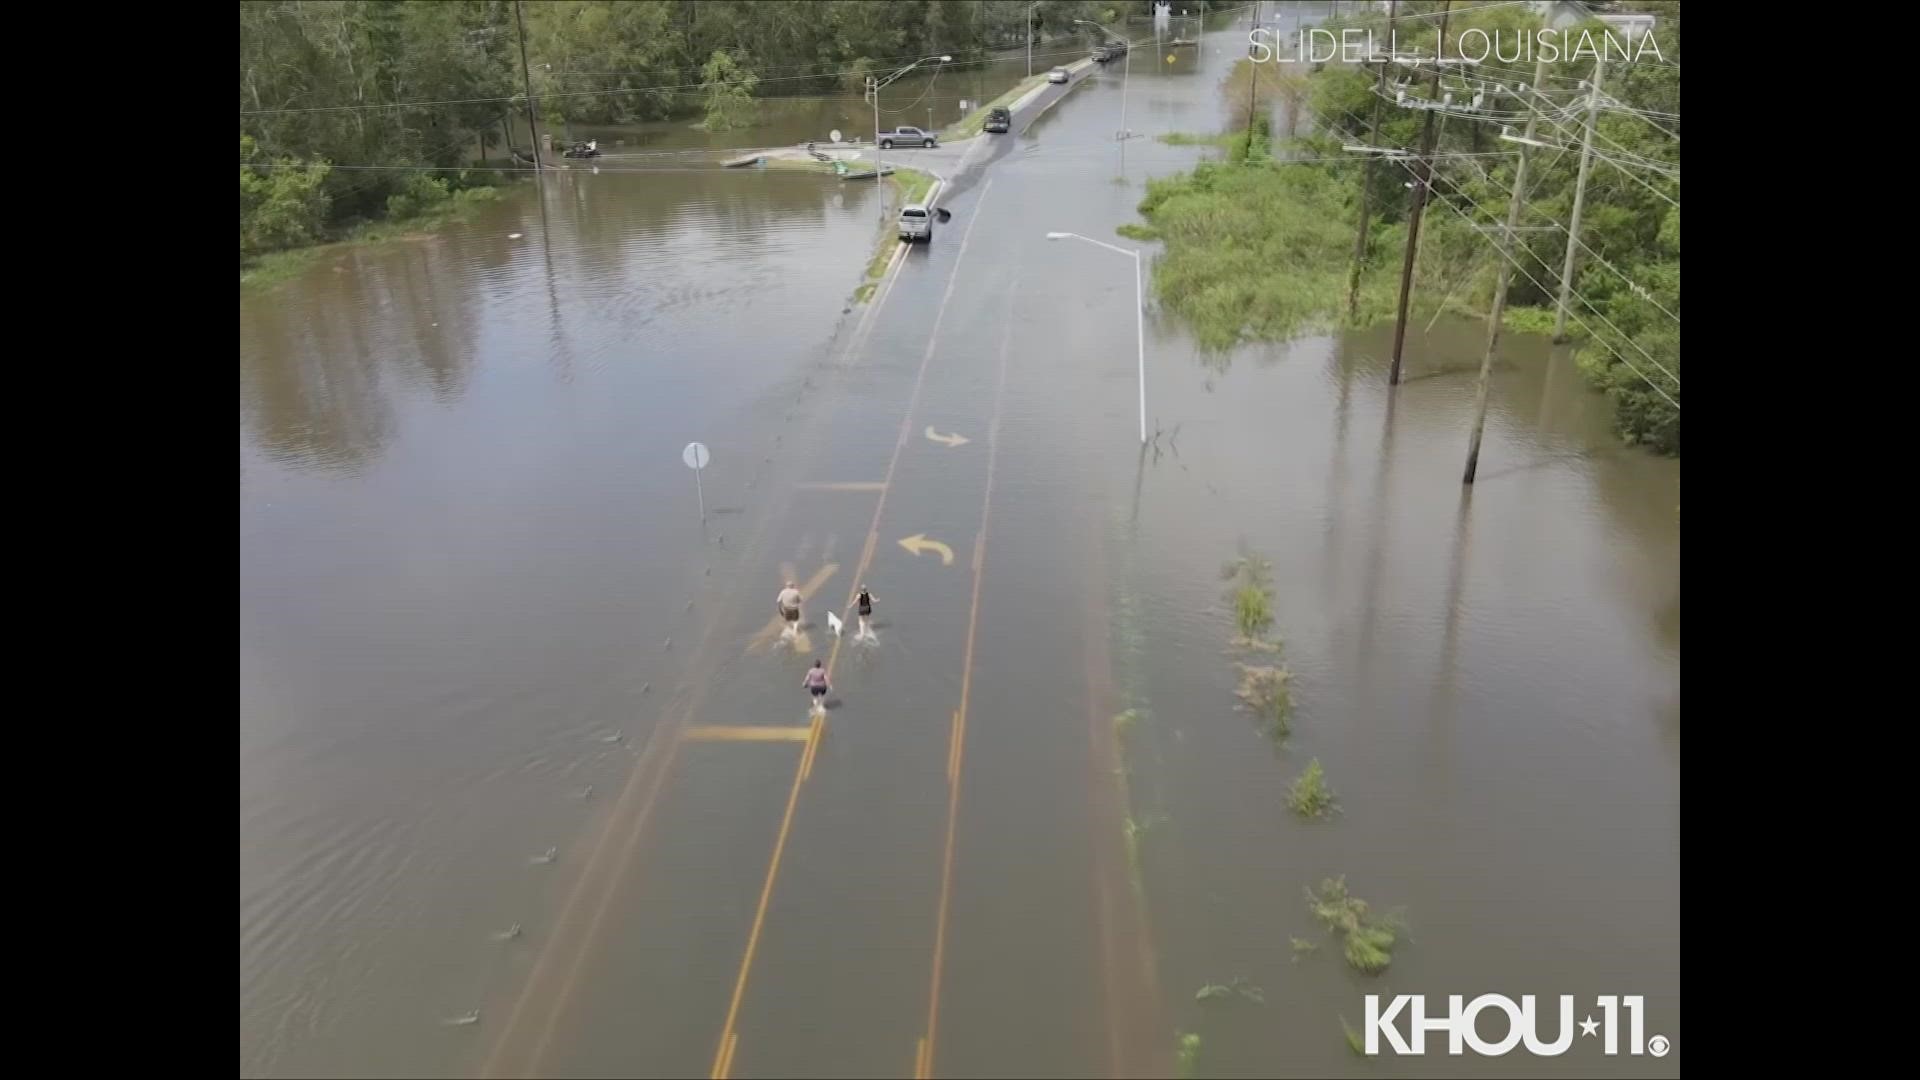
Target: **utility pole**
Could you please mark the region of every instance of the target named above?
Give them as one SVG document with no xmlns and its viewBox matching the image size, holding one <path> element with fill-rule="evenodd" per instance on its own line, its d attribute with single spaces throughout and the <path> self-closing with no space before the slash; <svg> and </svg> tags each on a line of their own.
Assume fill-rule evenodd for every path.
<svg viewBox="0 0 1920 1080">
<path fill-rule="evenodd" d="M 1252 47 L 1250 44 L 1248 61 L 1249 67 L 1249 115 L 1247 121 L 1247 145 L 1243 161 L 1250 161 L 1252 157 L 1253 146 L 1252 139 L 1252 131 L 1256 109 L 1257 87 L 1257 62 L 1252 55 Z"/>
<path fill-rule="evenodd" d="M 1403 348 L 1412 279 L 1418 247 L 1419 228 L 1432 176 L 1431 152 L 1435 110 L 1429 109 L 1424 120 L 1419 171 L 1415 184 L 1415 200 L 1410 219 L 1400 289 L 1389 385 L 1398 385 L 1401 377 Z M 1447 0 L 1443 8 L 1438 40 L 1443 51 L 1447 24 L 1450 17 L 1451 0 Z M 1440 98 L 1440 65 L 1436 56 L 1430 95 L 1436 103 Z"/>
<path fill-rule="evenodd" d="M 1369 155 L 1364 170 L 1353 263 L 1350 271 L 1349 294 L 1349 318 L 1357 317 L 1357 296 L 1367 249 L 1371 189 L 1374 177 L 1374 155 Z M 1378 122 L 1386 81 L 1387 63 L 1383 61 L 1379 66 L 1367 145 L 1376 145 L 1378 137 Z M 1390 47 L 1392 47 L 1394 23 L 1397 16 L 1397 0 L 1391 0 L 1387 25 Z"/>
<path fill-rule="evenodd" d="M 530 137 L 532 141 L 531 152 L 537 170 L 544 166 L 541 154 L 541 146 L 537 123 L 531 78 L 526 46 L 526 37 L 521 0 L 516 0 L 515 5 L 516 22 L 518 29 L 519 46 L 523 64 L 523 76 L 525 80 Z"/>
<path fill-rule="evenodd" d="M 1491 372 L 1501 336 L 1505 305 L 1512 273 L 1514 239 L 1524 201 L 1528 167 L 1537 117 L 1533 96 L 1546 72 L 1546 60 L 1537 60 L 1532 85 L 1522 91 L 1528 102 L 1528 118 L 1520 150 L 1506 223 L 1498 242 L 1501 256 L 1491 314 L 1487 347 L 1479 373 L 1474 422 L 1462 484 L 1471 485 L 1475 480 L 1490 389 Z"/>
<path fill-rule="evenodd" d="M 1032 55 L 1033 33 L 1032 16 L 1039 0 L 1035 0 L 1027 5 L 1026 10 L 1025 35 L 1027 46 L 1027 77 L 1031 78 L 1033 73 L 1032 68 Z"/>
<path fill-rule="evenodd" d="M 1552 339 L 1556 343 L 1565 342 L 1568 306 L 1584 203 L 1584 196 L 1590 168 L 1598 101 L 1604 76 L 1605 57 L 1604 49 L 1596 58 L 1590 85 L 1583 143 L 1559 292 L 1555 326 Z"/>
<path fill-rule="evenodd" d="M 870 74 L 867 79 L 868 88 L 867 92 L 873 107 L 875 174 L 875 187 L 877 192 L 884 192 L 884 174 L 882 166 L 880 140 L 880 125 L 878 106 L 878 79 Z M 881 197 L 878 201 L 880 208 L 881 220 L 885 222 L 887 209 L 887 200 Z"/>
</svg>

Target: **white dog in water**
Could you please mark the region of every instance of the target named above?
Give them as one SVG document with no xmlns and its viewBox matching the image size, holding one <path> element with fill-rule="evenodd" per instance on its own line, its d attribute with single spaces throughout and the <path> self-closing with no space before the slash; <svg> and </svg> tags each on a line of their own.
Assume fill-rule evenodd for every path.
<svg viewBox="0 0 1920 1080">
<path fill-rule="evenodd" d="M 842 620 L 833 612 L 828 612 L 826 617 L 829 628 L 832 634 L 837 637 L 841 635 L 843 624 Z"/>
</svg>

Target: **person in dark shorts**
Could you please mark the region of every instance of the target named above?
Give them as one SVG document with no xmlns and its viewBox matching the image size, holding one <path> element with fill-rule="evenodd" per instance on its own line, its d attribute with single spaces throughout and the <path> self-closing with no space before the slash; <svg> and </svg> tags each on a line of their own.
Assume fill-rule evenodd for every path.
<svg viewBox="0 0 1920 1080">
<path fill-rule="evenodd" d="M 811 710 L 815 713 L 824 712 L 824 698 L 830 688 L 823 661 L 816 659 L 813 666 L 806 673 L 802 683 L 809 689 L 812 702 Z"/>
<path fill-rule="evenodd" d="M 794 582 L 789 581 L 777 597 L 776 605 L 779 616 L 786 624 L 781 635 L 783 639 L 792 639 L 796 636 L 800 622 L 802 597 Z"/>
<path fill-rule="evenodd" d="M 862 585 L 859 590 L 856 600 L 856 606 L 859 622 L 859 628 L 856 637 L 871 640 L 876 640 L 869 627 L 869 620 L 872 615 L 873 608 L 871 595 L 867 587 Z"/>
</svg>

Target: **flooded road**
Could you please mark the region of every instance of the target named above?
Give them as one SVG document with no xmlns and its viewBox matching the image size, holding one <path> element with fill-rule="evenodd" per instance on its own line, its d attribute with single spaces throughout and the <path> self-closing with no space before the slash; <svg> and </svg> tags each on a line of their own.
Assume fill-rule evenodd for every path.
<svg viewBox="0 0 1920 1080">
<path fill-rule="evenodd" d="M 1183 329 L 1147 314 L 1149 427 L 1163 431 L 1159 455 L 1138 450 L 1131 260 L 1047 231 L 1116 242 L 1149 176 L 1178 172 L 1206 152 L 1135 139 L 1118 184 L 1119 71 L 1082 81 L 941 200 L 954 214 L 869 306 L 842 313 L 876 239 L 875 190 L 802 174 L 716 171 L 556 177 L 430 239 L 344 253 L 280 288 L 241 295 L 241 1073 L 248 1075 L 1170 1075 L 1176 1029 L 1202 1035 L 1199 1075 L 1678 1074 L 1679 1058 L 1607 1058 L 1579 1041 L 1565 1057 L 1360 1062 L 1344 1043 L 1366 993 L 1645 994 L 1647 1031 L 1679 1039 L 1678 466 L 1620 446 L 1567 358 L 1512 334 L 1496 378 L 1478 485 L 1460 487 L 1482 328 L 1448 321 L 1409 336 L 1409 380 L 1388 392 L 1390 328 L 1202 359 Z M 1244 547 L 1273 561 L 1276 627 L 1295 678 L 1293 735 L 1278 752 L 1240 711 L 1219 567 Z M 1165 71 L 1134 57 L 1127 126 L 1151 133 L 1210 129 L 1236 40 L 1227 29 Z M 1413 931 L 1378 979 L 1351 972 L 1333 941 L 1295 960 L 1290 936 L 1322 942 L 1302 890 L 1343 873 L 1356 896 L 1405 911 Z M 1344 812 L 1307 825 L 1286 812 L 1284 790 L 1310 757 L 1322 760 Z M 824 622 L 863 583 L 875 592 L 878 644 L 835 643 Z M 784 648 L 773 636 L 773 593 L 790 578 L 808 593 L 804 641 Z M 811 721 L 799 679 L 815 656 L 833 665 L 830 719 Z M 1265 1006 L 1202 1007 L 1194 992 L 1239 977 L 1264 988 Z M 709 444 L 704 527 L 680 447 Z M 1144 716 L 1121 761 L 1111 717 L 1132 706 Z"/>
</svg>

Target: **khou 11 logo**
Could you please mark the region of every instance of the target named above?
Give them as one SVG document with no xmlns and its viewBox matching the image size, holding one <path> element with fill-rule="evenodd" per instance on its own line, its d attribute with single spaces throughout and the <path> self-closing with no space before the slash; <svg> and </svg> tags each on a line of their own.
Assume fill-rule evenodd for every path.
<svg viewBox="0 0 1920 1080">
<path fill-rule="evenodd" d="M 1524 1040 L 1530 1053 L 1540 1056 L 1559 1056 L 1570 1048 L 1576 1036 L 1600 1038 L 1606 1055 L 1619 1054 L 1619 1014 L 1622 1002 L 1628 1015 L 1628 1054 L 1666 1057 L 1672 1044 L 1665 1035 L 1644 1036 L 1644 997 L 1604 995 L 1595 999 L 1602 1018 L 1596 1021 L 1591 1012 L 1576 1025 L 1574 996 L 1560 995 L 1558 1037 L 1551 1044 L 1540 1038 L 1535 995 L 1524 995 L 1517 1006 L 1511 998 L 1498 994 L 1483 994 L 1466 1003 L 1463 995 L 1450 995 L 1448 1013 L 1444 1016 L 1427 1017 L 1424 995 L 1396 995 L 1383 1015 L 1378 994 L 1365 998 L 1365 1051 L 1370 1057 L 1379 1054 L 1382 1035 L 1397 1055 L 1424 1055 L 1427 1032 L 1447 1034 L 1449 1055 L 1462 1055 L 1464 1044 L 1483 1056 L 1503 1056 Z M 1481 1011 L 1494 1007 L 1507 1017 L 1507 1034 L 1491 1043 L 1479 1035 L 1475 1025 Z M 1411 1047 L 1395 1024 L 1403 1009 L 1408 1012 Z"/>
</svg>

